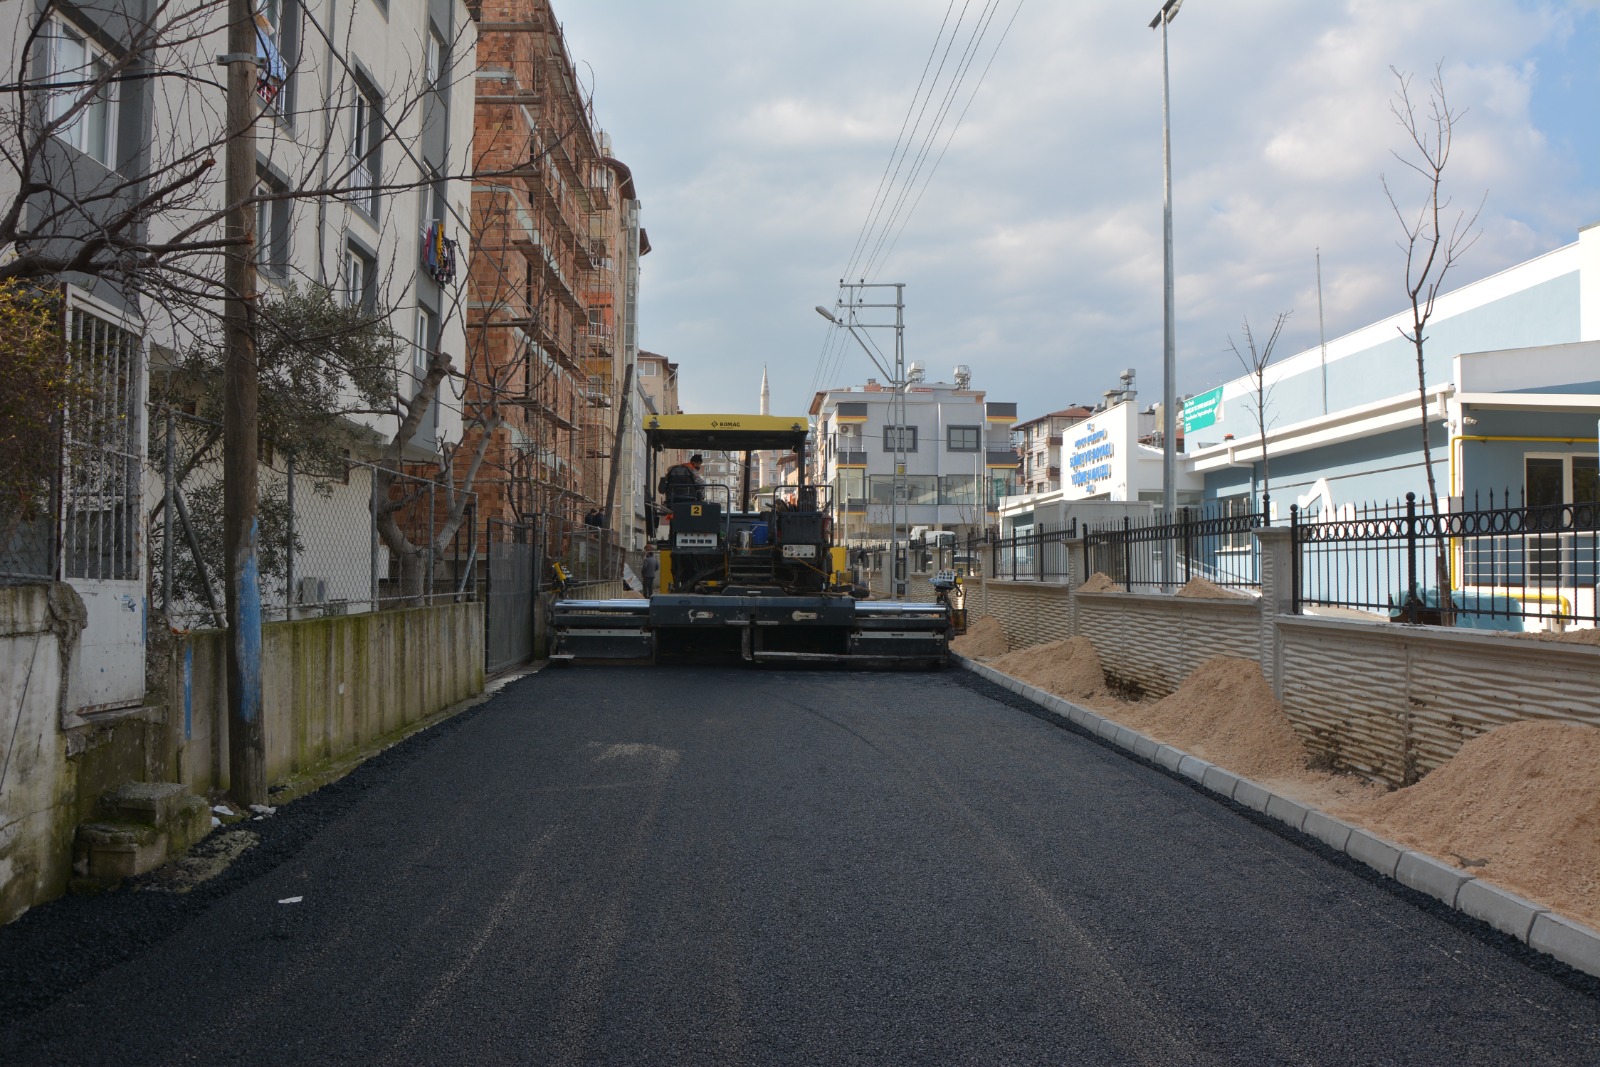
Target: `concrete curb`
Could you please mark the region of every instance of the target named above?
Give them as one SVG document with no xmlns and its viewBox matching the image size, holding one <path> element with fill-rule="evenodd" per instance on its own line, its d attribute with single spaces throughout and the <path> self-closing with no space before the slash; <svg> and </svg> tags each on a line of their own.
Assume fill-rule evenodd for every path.
<svg viewBox="0 0 1600 1067">
<path fill-rule="evenodd" d="M 1380 873 L 1486 924 L 1584 973 L 1600 977 L 1600 932 L 1430 857 L 1386 840 L 1272 791 L 1186 752 L 1158 742 L 1102 716 L 968 658 L 952 653 L 954 663 L 1025 698 L 1095 737 L 1197 783 L 1202 788 L 1298 830 Z"/>
</svg>

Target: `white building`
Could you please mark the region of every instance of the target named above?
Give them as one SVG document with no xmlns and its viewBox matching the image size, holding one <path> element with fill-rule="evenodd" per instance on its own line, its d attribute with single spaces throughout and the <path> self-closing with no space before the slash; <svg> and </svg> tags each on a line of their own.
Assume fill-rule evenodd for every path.
<svg viewBox="0 0 1600 1067">
<path fill-rule="evenodd" d="M 811 480 L 831 488 L 840 527 L 836 534 L 848 543 L 890 539 L 898 518 L 903 537 L 910 526 L 957 531 L 960 536 L 983 530 L 994 518 L 999 499 L 1012 490 L 1018 460 L 1010 441 L 1010 430 L 1016 419 L 1016 403 L 987 401 L 983 391 L 972 389 L 967 368 L 957 368 L 954 383 L 922 381 L 914 363 L 902 421 L 896 414 L 896 393 L 872 378 L 861 388 L 834 389 L 816 393 L 809 412 L 816 432 L 810 458 Z M 896 457 L 904 451 L 903 499 L 896 501 Z"/>
</svg>

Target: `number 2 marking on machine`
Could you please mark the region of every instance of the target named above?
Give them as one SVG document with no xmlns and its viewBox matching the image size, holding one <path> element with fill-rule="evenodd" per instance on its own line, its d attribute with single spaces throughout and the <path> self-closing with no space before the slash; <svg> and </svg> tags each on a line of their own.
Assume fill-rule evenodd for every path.
<svg viewBox="0 0 1600 1067">
<path fill-rule="evenodd" d="M 690 512 L 691 516 L 701 516 L 703 513 L 703 507 L 700 505 L 691 505 Z"/>
</svg>

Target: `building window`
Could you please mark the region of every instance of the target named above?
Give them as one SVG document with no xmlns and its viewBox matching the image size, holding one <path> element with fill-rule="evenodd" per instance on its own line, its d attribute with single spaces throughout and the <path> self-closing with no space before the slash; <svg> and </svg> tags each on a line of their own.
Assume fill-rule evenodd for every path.
<svg viewBox="0 0 1600 1067">
<path fill-rule="evenodd" d="M 256 219 L 257 265 L 259 270 L 273 279 L 286 278 L 289 255 L 289 199 L 270 199 L 286 191 L 284 185 L 268 174 L 260 174 L 256 190 Z"/>
<path fill-rule="evenodd" d="M 50 123 L 63 122 L 54 132 L 55 136 L 108 168 L 114 166 L 115 130 L 118 114 L 118 96 L 115 83 L 107 83 L 90 93 L 94 86 L 75 83 L 98 81 L 109 76 L 112 64 L 107 52 L 83 33 L 61 20 L 52 19 L 47 32 L 47 65 L 50 84 L 61 86 L 48 94 L 47 118 Z"/>
<path fill-rule="evenodd" d="M 414 340 L 413 376 L 419 389 L 427 375 L 430 353 L 437 344 L 437 315 L 429 309 L 418 307 Z"/>
<path fill-rule="evenodd" d="M 297 34 L 293 21 L 295 0 L 258 0 L 256 8 L 256 27 L 258 70 L 256 90 L 262 102 L 282 114 L 288 103 L 283 91 L 288 82 L 288 69 Z"/>
<path fill-rule="evenodd" d="M 654 377 L 658 375 L 657 365 L 652 362 L 640 362 L 638 365 L 638 372 L 641 377 Z"/>
<path fill-rule="evenodd" d="M 343 275 L 343 294 L 346 305 L 359 308 L 370 313 L 373 309 L 375 301 L 375 260 L 353 244 L 346 247 Z"/>
<path fill-rule="evenodd" d="M 947 450 L 953 452 L 977 452 L 981 450 L 982 446 L 981 438 L 982 428 L 978 426 L 950 426 L 949 431 Z"/>
<path fill-rule="evenodd" d="M 443 39 L 430 23 L 426 46 L 425 61 L 425 79 L 428 86 L 436 89 L 441 87 L 444 72 L 446 49 Z"/>
<path fill-rule="evenodd" d="M 380 172 L 378 146 L 381 139 L 381 102 L 376 91 L 359 79 L 356 84 L 352 123 L 350 188 L 355 192 L 355 203 L 371 216 L 376 217 L 378 210 L 377 180 Z"/>
<path fill-rule="evenodd" d="M 885 426 L 883 433 L 883 447 L 885 452 L 917 452 L 917 426 Z"/>
</svg>

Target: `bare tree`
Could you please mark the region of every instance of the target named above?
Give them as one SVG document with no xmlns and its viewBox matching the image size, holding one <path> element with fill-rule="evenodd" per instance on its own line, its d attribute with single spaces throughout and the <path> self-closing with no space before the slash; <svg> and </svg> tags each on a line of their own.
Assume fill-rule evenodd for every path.
<svg viewBox="0 0 1600 1067">
<path fill-rule="evenodd" d="M 1292 309 L 1278 314 L 1270 333 L 1263 344 L 1258 346 L 1247 317 L 1241 322 L 1245 346 L 1243 351 L 1230 335 L 1229 346 L 1245 371 L 1251 387 L 1250 406 L 1254 415 L 1259 437 L 1262 457 L 1262 510 L 1270 523 L 1270 475 L 1267 432 L 1272 422 L 1267 415 L 1267 405 L 1272 392 L 1265 379 L 1265 372 L 1271 361 L 1276 343 L 1286 322 L 1292 314 Z"/>
<path fill-rule="evenodd" d="M 1478 239 L 1476 224 L 1488 193 L 1470 214 L 1464 209 L 1452 209 L 1453 200 L 1444 190 L 1443 177 L 1451 156 L 1455 126 L 1467 112 L 1450 107 L 1439 63 L 1429 84 L 1429 94 L 1425 106 L 1413 99 L 1412 76 L 1390 67 L 1398 84 L 1389 108 L 1411 143 L 1409 150 L 1392 152 L 1395 158 L 1422 180 L 1423 194 L 1415 210 L 1406 210 L 1385 176 L 1380 176 L 1386 195 L 1403 233 L 1397 244 L 1405 257 L 1405 286 L 1413 314 L 1410 328 L 1399 331 L 1414 347 L 1418 382 L 1420 430 L 1430 505 L 1437 514 L 1439 501 L 1432 465 L 1425 358 L 1426 329 L 1448 272 Z"/>
</svg>

